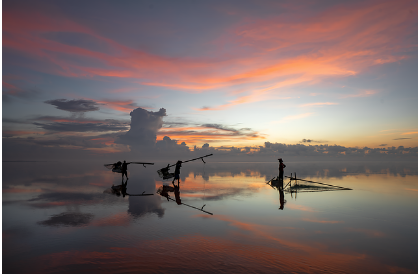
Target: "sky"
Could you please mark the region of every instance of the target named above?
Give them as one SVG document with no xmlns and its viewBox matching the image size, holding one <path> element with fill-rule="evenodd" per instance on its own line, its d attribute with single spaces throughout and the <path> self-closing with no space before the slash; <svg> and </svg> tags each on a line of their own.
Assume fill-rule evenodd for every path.
<svg viewBox="0 0 418 274">
<path fill-rule="evenodd" d="M 417 90 L 418 52 L 418 2 L 413 0 L 379 1 L 171 1 L 7 1 L 2 5 L 2 106 L 3 160 L 24 160 L 42 155 L 66 157 L 85 155 L 101 157 L 131 153 L 154 155 L 212 152 L 229 153 L 236 156 L 266 153 L 273 159 L 277 154 L 300 155 L 394 154 L 418 157 L 418 94 Z"/>
</svg>

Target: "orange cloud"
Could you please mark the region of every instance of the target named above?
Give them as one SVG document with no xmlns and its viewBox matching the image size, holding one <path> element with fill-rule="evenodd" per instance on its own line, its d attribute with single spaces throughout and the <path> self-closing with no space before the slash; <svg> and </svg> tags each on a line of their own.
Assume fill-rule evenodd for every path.
<svg viewBox="0 0 418 274">
<path fill-rule="evenodd" d="M 401 135 L 405 135 L 418 134 L 418 130 L 417 132 L 406 132 L 401 134 Z"/>
<path fill-rule="evenodd" d="M 226 128 L 205 126 L 188 127 L 162 128 L 158 131 L 157 136 L 157 140 L 162 140 L 164 136 L 168 136 L 172 139 L 184 141 L 188 144 L 201 143 L 206 141 L 210 141 L 243 140 L 258 140 L 265 139 L 265 137 L 256 132 L 249 130 L 238 130 Z"/>
</svg>

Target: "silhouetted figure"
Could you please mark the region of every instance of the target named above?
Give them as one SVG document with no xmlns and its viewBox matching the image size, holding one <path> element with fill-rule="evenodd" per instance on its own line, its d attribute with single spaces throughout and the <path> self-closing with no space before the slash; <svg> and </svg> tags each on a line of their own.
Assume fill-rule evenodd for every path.
<svg viewBox="0 0 418 274">
<path fill-rule="evenodd" d="M 283 180 L 284 170 L 284 169 L 286 166 L 283 162 L 282 158 L 277 159 L 279 160 L 279 167 L 278 165 L 279 173 L 279 180 Z"/>
<path fill-rule="evenodd" d="M 123 178 L 125 174 L 126 178 L 127 179 L 128 179 L 127 170 L 127 166 L 131 163 L 126 163 L 126 161 L 124 161 L 121 167 L 122 175 L 122 184 L 123 182 Z"/>
<path fill-rule="evenodd" d="M 174 191 L 176 203 L 179 205 L 183 204 L 181 203 L 180 194 L 180 184 L 179 180 L 178 183 L 177 187 L 174 183 L 174 180 L 172 183 L 174 187 Z"/>
<path fill-rule="evenodd" d="M 118 162 L 114 164 L 114 168 L 117 169 L 121 169 L 122 163 L 123 162 L 118 161 Z"/>
<path fill-rule="evenodd" d="M 175 169 L 174 178 L 172 182 L 174 186 L 174 183 L 177 178 L 178 184 L 179 186 L 180 182 L 180 171 L 182 163 L 182 161 L 178 160 L 176 164 Z"/>
</svg>

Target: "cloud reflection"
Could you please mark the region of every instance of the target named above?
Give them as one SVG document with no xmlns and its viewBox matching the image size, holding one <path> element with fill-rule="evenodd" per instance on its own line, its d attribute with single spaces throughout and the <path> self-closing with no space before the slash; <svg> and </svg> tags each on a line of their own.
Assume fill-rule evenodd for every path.
<svg viewBox="0 0 418 274">
<path fill-rule="evenodd" d="M 87 226 L 90 222 L 92 219 L 94 215 L 92 214 L 87 213 L 71 212 L 65 212 L 60 214 L 51 216 L 50 218 L 44 221 L 38 222 L 38 224 L 45 226 L 59 227 L 61 226 L 72 227 Z"/>
</svg>

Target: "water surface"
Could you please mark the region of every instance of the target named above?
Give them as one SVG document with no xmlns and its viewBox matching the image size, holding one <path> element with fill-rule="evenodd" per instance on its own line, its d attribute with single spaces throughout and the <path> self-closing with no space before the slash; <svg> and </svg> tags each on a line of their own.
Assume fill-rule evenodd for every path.
<svg viewBox="0 0 418 274">
<path fill-rule="evenodd" d="M 337 162 L 286 162 L 285 175 L 296 174 L 300 178 L 354 189 L 343 191 L 284 193 L 285 202 L 281 210 L 279 189 L 265 183 L 277 175 L 277 163 L 214 163 L 184 164 L 181 173 L 180 202 L 209 211 L 211 215 L 164 198 L 155 193 L 162 184 L 171 185 L 171 180 L 163 181 L 155 171 L 165 164 L 146 167 L 129 165 L 128 194 L 154 193 L 150 196 L 118 196 L 105 193 L 111 186 L 120 184 L 122 176 L 104 168 L 101 162 L 3 162 L 3 273 L 133 273 L 281 273 L 418 273 L 418 238 L 416 234 L 418 223 L 418 174 L 415 163 Z M 290 180 L 285 178 L 284 185 Z"/>
</svg>

